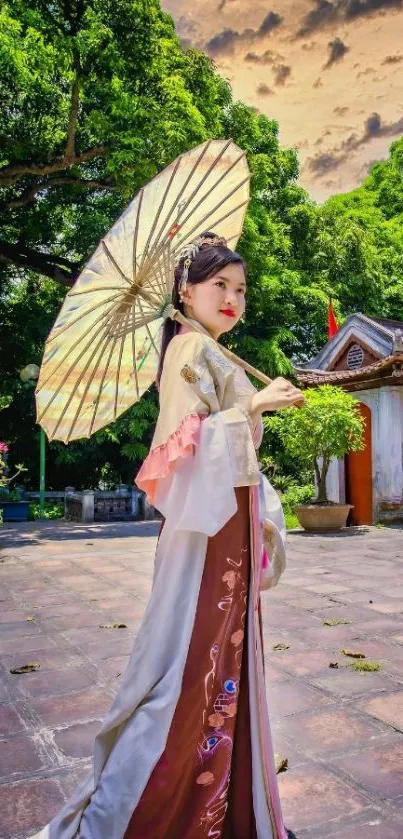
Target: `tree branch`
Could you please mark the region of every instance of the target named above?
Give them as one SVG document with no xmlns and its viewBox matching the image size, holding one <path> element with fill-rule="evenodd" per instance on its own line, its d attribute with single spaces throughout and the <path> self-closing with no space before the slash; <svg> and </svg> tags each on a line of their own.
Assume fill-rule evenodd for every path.
<svg viewBox="0 0 403 839">
<path fill-rule="evenodd" d="M 61 159 L 48 164 L 35 164 L 27 162 L 5 165 L 0 171 L 0 187 L 10 186 L 16 183 L 21 176 L 28 175 L 37 175 L 41 177 L 61 171 L 73 165 L 79 165 L 95 158 L 105 156 L 109 150 L 106 145 L 101 145 L 87 150 L 79 154 L 75 154 L 70 160 L 66 160 L 65 154 Z"/>
<path fill-rule="evenodd" d="M 67 129 L 67 139 L 64 158 L 68 164 L 75 156 L 75 142 L 77 121 L 79 109 L 79 70 L 77 67 L 72 89 L 70 111 Z"/>
<path fill-rule="evenodd" d="M 47 180 L 36 180 L 18 197 L 5 204 L 0 206 L 0 210 L 9 209 L 13 209 L 25 206 L 34 201 L 39 192 L 52 188 L 54 186 L 67 184 L 70 185 L 76 185 L 85 189 L 108 190 L 113 191 L 118 189 L 108 181 L 99 181 L 91 179 L 63 177 L 60 178 L 54 178 Z"/>
<path fill-rule="evenodd" d="M 40 191 L 42 187 L 42 182 L 36 179 L 30 186 L 25 189 L 19 198 L 14 199 L 0 207 L 1 210 L 10 209 L 21 207 L 26 205 L 34 201 L 36 196 Z"/>
<path fill-rule="evenodd" d="M 64 26 L 60 22 L 56 20 L 50 12 L 48 6 L 47 2 L 42 2 L 42 0 L 39 0 L 39 5 L 42 13 L 47 17 L 49 22 L 53 24 L 65 37 L 67 35 L 66 30 Z M 60 4 L 55 4 L 58 5 Z"/>
<path fill-rule="evenodd" d="M 73 262 L 63 257 L 53 254 L 48 254 L 17 244 L 12 244 L 0 239 L 0 261 L 7 264 L 11 263 L 20 267 L 27 268 L 50 278 L 65 286 L 70 287 L 74 282 L 81 264 L 80 262 Z"/>
</svg>

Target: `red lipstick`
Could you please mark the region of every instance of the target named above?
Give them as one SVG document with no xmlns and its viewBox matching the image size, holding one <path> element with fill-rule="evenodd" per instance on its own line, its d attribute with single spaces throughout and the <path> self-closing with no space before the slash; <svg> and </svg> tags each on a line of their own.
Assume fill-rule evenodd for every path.
<svg viewBox="0 0 403 839">
<path fill-rule="evenodd" d="M 222 314 L 223 314 L 229 317 L 235 317 L 235 313 L 233 310 L 227 309 L 225 310 L 220 310 Z"/>
</svg>

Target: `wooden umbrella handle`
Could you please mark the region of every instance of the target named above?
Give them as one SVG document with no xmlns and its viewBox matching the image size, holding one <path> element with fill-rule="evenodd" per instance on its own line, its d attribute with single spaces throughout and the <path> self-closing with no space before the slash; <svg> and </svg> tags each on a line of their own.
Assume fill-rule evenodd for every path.
<svg viewBox="0 0 403 839">
<path fill-rule="evenodd" d="M 220 351 L 230 360 L 241 367 L 247 372 L 266 385 L 271 384 L 272 380 L 257 369 L 225 347 L 219 344 Z M 178 310 L 174 309 L 169 316 L 176 320 L 183 325 L 201 334 L 205 334 L 203 330 L 190 321 Z"/>
</svg>

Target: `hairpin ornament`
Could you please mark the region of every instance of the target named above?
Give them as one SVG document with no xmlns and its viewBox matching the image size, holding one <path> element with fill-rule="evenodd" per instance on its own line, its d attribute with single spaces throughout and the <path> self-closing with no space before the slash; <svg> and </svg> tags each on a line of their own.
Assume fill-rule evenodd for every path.
<svg viewBox="0 0 403 839">
<path fill-rule="evenodd" d="M 201 236 L 196 238 L 193 242 L 183 246 L 177 253 L 175 259 L 175 266 L 177 267 L 182 260 L 184 260 L 182 273 L 178 289 L 180 301 L 182 301 L 183 292 L 186 290 L 188 279 L 189 270 L 193 260 L 197 255 L 201 248 L 206 245 L 214 247 L 227 247 L 227 242 L 225 238 L 216 236 L 212 237 L 206 236 Z"/>
</svg>

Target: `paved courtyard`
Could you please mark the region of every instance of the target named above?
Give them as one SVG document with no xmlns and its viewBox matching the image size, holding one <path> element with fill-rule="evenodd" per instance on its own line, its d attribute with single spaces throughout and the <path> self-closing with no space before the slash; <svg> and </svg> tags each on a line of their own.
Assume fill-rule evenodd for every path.
<svg viewBox="0 0 403 839">
<path fill-rule="evenodd" d="M 288 761 L 288 770 L 278 775 L 285 821 L 298 839 L 403 839 L 403 530 L 364 528 L 322 537 L 296 533 L 290 534 L 288 570 L 277 588 L 263 596 L 267 689 L 276 752 Z M 119 684 L 150 590 L 157 525 L 151 522 L 100 525 L 38 524 L 7 526 L 0 533 L 0 642 L 1 664 L 0 705 L 0 839 L 21 839 L 47 823 L 89 768 L 93 738 Z M 351 665 L 356 660 L 341 653 L 342 649 L 358 652 L 380 665 L 378 672 L 356 672 Z M 41 664 L 38 670 L 13 676 L 9 670 L 33 662 Z M 100 628 L 115 623 L 125 623 L 127 628 Z M 346 622 L 326 625 L 327 619 Z"/>
</svg>

